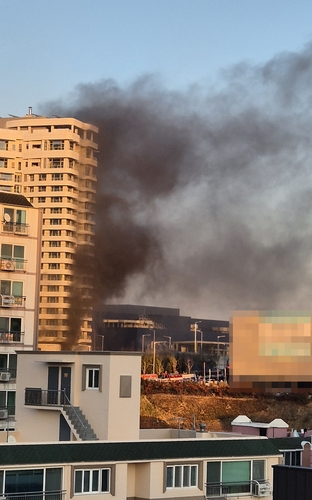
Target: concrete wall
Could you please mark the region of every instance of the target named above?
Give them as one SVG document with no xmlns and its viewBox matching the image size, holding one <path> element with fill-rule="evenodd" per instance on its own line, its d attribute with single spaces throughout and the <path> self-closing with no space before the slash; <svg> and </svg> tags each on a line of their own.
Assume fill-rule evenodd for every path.
<svg viewBox="0 0 312 500">
<path fill-rule="evenodd" d="M 135 440 L 139 438 L 140 398 L 140 366 L 141 358 L 140 354 L 123 353 L 81 352 L 66 353 L 62 352 L 22 352 L 18 356 L 17 399 L 17 428 L 23 437 L 23 441 L 59 441 L 59 420 L 60 408 L 36 408 L 25 406 L 25 388 L 40 388 L 46 390 L 48 386 L 48 366 L 71 366 L 71 403 L 81 409 L 100 440 Z M 101 383 L 101 390 L 83 388 L 84 366 L 101 367 L 102 372 Z M 132 376 L 131 397 L 120 397 L 120 375 L 128 375 Z"/>
</svg>

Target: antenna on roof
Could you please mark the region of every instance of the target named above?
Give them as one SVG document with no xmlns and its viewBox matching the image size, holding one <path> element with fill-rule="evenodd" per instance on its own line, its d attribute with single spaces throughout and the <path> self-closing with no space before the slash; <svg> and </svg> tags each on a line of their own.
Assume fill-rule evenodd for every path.
<svg viewBox="0 0 312 500">
<path fill-rule="evenodd" d="M 32 114 L 32 108 L 30 105 L 28 108 L 28 115 L 31 116 Z"/>
<path fill-rule="evenodd" d="M 8 114 L 8 116 L 15 118 L 20 118 L 17 116 L 12 114 Z"/>
</svg>

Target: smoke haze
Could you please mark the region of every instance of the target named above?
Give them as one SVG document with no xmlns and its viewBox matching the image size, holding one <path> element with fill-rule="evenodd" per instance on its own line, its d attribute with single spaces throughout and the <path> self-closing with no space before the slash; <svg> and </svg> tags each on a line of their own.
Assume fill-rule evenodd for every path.
<svg viewBox="0 0 312 500">
<path fill-rule="evenodd" d="M 205 88 L 196 85 L 184 92 L 167 90 L 155 76 L 145 76 L 126 86 L 120 86 L 113 80 L 79 85 L 70 98 L 70 104 L 52 102 L 44 106 L 45 113 L 74 117 L 99 126 L 98 204 L 95 265 L 97 294 L 100 299 L 109 303 L 120 302 L 181 308 L 181 314 L 205 318 L 228 319 L 234 309 L 311 309 L 312 281 L 312 203 L 312 45 L 308 45 L 299 53 L 280 54 L 260 67 L 245 63 L 223 70 L 212 86 Z"/>
</svg>

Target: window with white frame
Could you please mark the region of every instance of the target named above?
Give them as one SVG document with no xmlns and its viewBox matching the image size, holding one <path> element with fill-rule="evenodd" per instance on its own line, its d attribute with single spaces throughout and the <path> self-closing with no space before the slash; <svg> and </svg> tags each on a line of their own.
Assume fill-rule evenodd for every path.
<svg viewBox="0 0 312 500">
<path fill-rule="evenodd" d="M 168 465 L 166 469 L 166 488 L 184 488 L 197 487 L 198 481 L 198 464 L 182 464 L 180 465 Z"/>
<path fill-rule="evenodd" d="M 88 367 L 90 368 L 86 368 L 86 388 L 91 389 L 99 389 L 100 375 L 100 369 L 97 367 Z"/>
<path fill-rule="evenodd" d="M 74 475 L 74 494 L 109 493 L 111 488 L 111 468 L 103 468 L 101 469 L 76 469 Z"/>
</svg>

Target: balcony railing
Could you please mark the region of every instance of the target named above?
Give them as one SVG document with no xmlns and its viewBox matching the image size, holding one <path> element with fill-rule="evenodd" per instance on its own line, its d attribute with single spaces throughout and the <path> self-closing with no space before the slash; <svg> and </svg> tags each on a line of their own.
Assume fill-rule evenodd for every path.
<svg viewBox="0 0 312 500">
<path fill-rule="evenodd" d="M 24 332 L 8 331 L 4 330 L 0 330 L 0 343 L 19 343 L 23 342 L 24 334 Z"/>
<path fill-rule="evenodd" d="M 9 222 L 3 222 L 2 227 L 2 231 L 5 232 L 17 234 L 28 235 L 28 225 L 23 223 Z"/>
<path fill-rule="evenodd" d="M 268 496 L 271 492 L 271 486 L 267 480 L 256 481 L 255 479 L 251 481 L 229 482 L 214 482 L 206 483 L 206 499 L 212 499 L 216 497 L 231 495 L 246 494 L 257 497 L 262 496 Z"/>
<path fill-rule="evenodd" d="M 27 261 L 23 259 L 8 258 L 2 257 L 0 260 L 0 269 L 4 271 L 26 271 L 26 265 Z"/>
<path fill-rule="evenodd" d="M 13 308 L 20 307 L 25 307 L 26 296 L 16 296 L 10 295 L 0 294 L 0 307 L 5 307 L 10 308 L 15 307 Z"/>
<path fill-rule="evenodd" d="M 57 390 L 44 390 L 40 388 L 25 388 L 25 405 L 38 406 L 63 406 L 67 404 L 67 399 L 64 390 L 61 391 Z"/>
<path fill-rule="evenodd" d="M 1 500 L 64 500 L 66 491 L 64 489 L 59 491 L 39 492 L 23 492 L 9 493 L 5 493 L 2 497 L 1 495 Z"/>
</svg>

